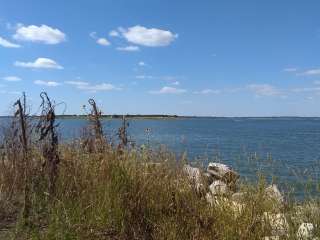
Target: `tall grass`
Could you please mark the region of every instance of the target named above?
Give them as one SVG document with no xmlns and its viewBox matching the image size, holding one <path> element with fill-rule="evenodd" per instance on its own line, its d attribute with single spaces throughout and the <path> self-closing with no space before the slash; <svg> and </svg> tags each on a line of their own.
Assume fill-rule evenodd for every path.
<svg viewBox="0 0 320 240">
<path fill-rule="evenodd" d="M 28 197 L 29 201 L 28 217 L 23 214 L 24 199 L 25 193 L 24 189 L 25 183 L 23 178 L 25 169 L 23 150 L 17 141 L 16 127 L 8 130 L 1 150 L 0 193 L 0 228 L 6 231 L 0 231 L 0 239 L 90 239 L 230 239 L 262 239 L 267 236 L 274 236 L 277 230 L 271 220 L 277 215 L 285 216 L 286 222 L 283 227 L 276 223 L 276 227 L 285 228 L 285 234 L 280 235 L 280 239 L 299 239 L 297 232 L 301 223 L 312 223 L 315 227 L 314 236 L 320 236 L 320 198 L 307 199 L 303 202 L 297 202 L 293 199 L 287 199 L 284 204 L 267 197 L 265 189 L 267 185 L 266 179 L 261 175 L 256 183 L 240 182 L 237 187 L 242 197 L 235 200 L 231 194 L 217 197 L 213 204 L 208 203 L 206 195 L 196 189 L 183 170 L 186 159 L 177 159 L 174 154 L 164 150 L 154 151 L 147 148 L 140 149 L 127 147 L 120 141 L 121 147 L 110 145 L 108 141 L 103 141 L 97 126 L 93 126 L 92 131 L 99 134 L 97 141 L 89 141 L 92 146 L 88 147 L 88 138 L 76 139 L 71 143 L 57 145 L 54 154 L 58 154 L 59 164 L 55 169 L 56 173 L 53 192 L 50 174 L 44 166 L 51 158 L 44 154 L 42 142 L 30 140 L 28 147 L 28 180 L 30 188 Z M 125 136 L 126 123 L 124 122 L 120 133 Z M 100 116 L 90 116 L 97 122 Z M 27 217 L 28 225 L 24 224 Z M 30 135 L 27 139 L 34 139 Z"/>
</svg>

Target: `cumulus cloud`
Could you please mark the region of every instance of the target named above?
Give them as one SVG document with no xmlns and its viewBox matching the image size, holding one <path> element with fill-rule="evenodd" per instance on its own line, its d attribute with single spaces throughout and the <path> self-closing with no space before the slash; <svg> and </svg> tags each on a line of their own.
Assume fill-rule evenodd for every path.
<svg viewBox="0 0 320 240">
<path fill-rule="evenodd" d="M 156 77 L 149 75 L 138 75 L 134 77 L 137 79 L 153 79 Z"/>
<path fill-rule="evenodd" d="M 198 91 L 193 92 L 196 94 L 201 94 L 205 95 L 210 94 L 220 94 L 221 92 L 221 90 L 206 89 L 202 89 L 204 90 Z"/>
<path fill-rule="evenodd" d="M 27 68 L 34 68 L 51 69 L 63 69 L 63 67 L 53 60 L 48 58 L 38 58 L 33 62 L 26 62 L 16 61 L 14 64 L 15 66 Z"/>
<path fill-rule="evenodd" d="M 90 92 L 104 91 L 119 90 L 123 90 L 120 88 L 116 87 L 113 85 L 109 83 L 100 83 L 102 84 L 92 85 L 87 84 L 85 85 L 78 85 L 77 88 L 83 90 L 92 91 Z"/>
<path fill-rule="evenodd" d="M 251 91 L 257 96 L 284 96 L 282 92 L 280 90 L 273 86 L 268 84 L 249 84 L 251 85 L 247 85 L 247 89 Z"/>
<path fill-rule="evenodd" d="M 113 30 L 109 32 L 109 36 L 114 37 L 119 37 L 120 35 L 118 31 L 114 30 Z"/>
<path fill-rule="evenodd" d="M 102 38 L 98 37 L 97 38 L 97 33 L 95 32 L 91 32 L 89 35 L 91 38 L 96 39 L 96 43 L 103 46 L 108 46 L 112 44 L 105 38 L 101 37 Z"/>
<path fill-rule="evenodd" d="M 301 88 L 295 88 L 290 91 L 297 93 L 310 92 L 320 92 L 320 87 L 305 87 Z"/>
<path fill-rule="evenodd" d="M 175 81 L 171 83 L 171 85 L 175 85 L 176 86 L 180 85 L 180 82 L 179 81 Z"/>
<path fill-rule="evenodd" d="M 0 46 L 7 48 L 19 48 L 22 47 L 18 44 L 13 43 L 1 37 L 0 38 Z"/>
<path fill-rule="evenodd" d="M 1 78 L 6 81 L 13 82 L 21 81 L 22 79 L 20 77 L 14 76 L 8 76 Z"/>
<path fill-rule="evenodd" d="M 164 87 L 159 90 L 155 91 L 149 91 L 149 93 L 154 94 L 180 94 L 185 93 L 188 91 L 184 89 L 181 89 L 173 87 L 164 86 Z"/>
<path fill-rule="evenodd" d="M 150 47 L 158 47 L 167 46 L 171 44 L 178 36 L 178 35 L 171 32 L 167 30 L 165 30 L 154 28 L 147 28 L 143 26 L 137 25 L 138 26 L 131 27 L 127 29 L 120 28 L 120 31 L 122 35 L 128 42 L 139 45 Z"/>
<path fill-rule="evenodd" d="M 144 75 L 138 75 L 134 77 L 137 79 L 154 79 L 169 82 L 166 84 L 176 85 L 180 85 L 179 79 L 183 79 L 183 77 L 177 76 L 160 76 Z"/>
<path fill-rule="evenodd" d="M 140 50 L 141 49 L 137 46 L 129 45 L 131 46 L 119 47 L 118 46 L 117 50 L 122 51 L 135 52 Z"/>
<path fill-rule="evenodd" d="M 142 66 L 146 66 L 146 63 L 142 61 L 141 60 L 138 64 L 138 65 L 144 67 Z"/>
<path fill-rule="evenodd" d="M 37 80 L 33 82 L 35 83 L 33 84 L 39 85 L 43 85 L 49 87 L 56 87 L 62 84 L 59 83 L 54 81 L 49 81 Z"/>
<path fill-rule="evenodd" d="M 159 77 L 159 79 L 170 82 L 176 81 L 180 79 L 184 79 L 184 77 L 182 76 L 161 76 L 163 77 Z"/>
<path fill-rule="evenodd" d="M 319 75 L 320 75 L 320 68 L 316 68 L 314 69 L 310 69 L 303 72 L 298 75 L 310 76 Z"/>
<path fill-rule="evenodd" d="M 104 46 L 108 46 L 112 44 L 105 38 L 99 38 L 99 40 L 98 38 L 96 42 L 100 45 Z"/>
<path fill-rule="evenodd" d="M 109 83 L 104 83 L 93 85 L 92 86 L 89 82 L 81 81 L 66 81 L 63 83 L 70 85 L 71 85 L 77 88 L 78 89 L 87 91 L 92 92 L 105 91 L 118 90 L 122 90 L 122 89 L 115 86 Z"/>
<path fill-rule="evenodd" d="M 286 68 L 282 70 L 285 72 L 295 72 L 299 69 L 295 68 Z"/>
<path fill-rule="evenodd" d="M 37 42 L 47 44 L 57 44 L 62 42 L 66 40 L 66 36 L 63 32 L 56 28 L 53 28 L 49 26 L 45 25 L 38 26 L 34 25 L 25 26 L 23 25 L 19 25 L 17 29 L 15 35 L 14 33 L 13 38 L 17 40 L 24 41 Z"/>
<path fill-rule="evenodd" d="M 80 81 L 65 81 L 66 84 L 77 86 L 86 86 L 90 84 L 88 82 Z"/>
</svg>

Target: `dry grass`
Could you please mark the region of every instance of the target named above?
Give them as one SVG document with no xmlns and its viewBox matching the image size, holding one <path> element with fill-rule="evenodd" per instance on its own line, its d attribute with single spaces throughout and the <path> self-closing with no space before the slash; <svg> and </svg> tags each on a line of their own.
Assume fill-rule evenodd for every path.
<svg viewBox="0 0 320 240">
<path fill-rule="evenodd" d="M 205 198 L 198 194 L 189 183 L 182 171 L 182 166 L 172 154 L 165 152 L 155 152 L 130 150 L 120 153 L 116 150 L 109 149 L 102 152 L 90 153 L 82 150 L 80 145 L 75 143 L 67 146 L 60 146 L 60 157 L 61 161 L 54 200 L 50 199 L 47 190 L 48 180 L 41 168 L 42 156 L 37 150 L 32 151 L 33 156 L 31 209 L 29 221 L 31 225 L 26 227 L 19 224 L 19 215 L 23 202 L 23 189 L 18 180 L 21 173 L 11 168 L 8 160 L 4 161 L 5 171 L 1 171 L 1 194 L 0 211 L 2 219 L 6 219 L 5 225 L 13 221 L 17 223 L 16 227 L 10 231 L 12 239 L 261 239 L 265 236 L 273 235 L 271 227 L 263 221 L 264 212 L 275 213 L 285 213 L 291 230 L 287 239 L 295 239 L 297 229 L 301 222 L 310 222 L 319 227 L 320 221 L 320 214 L 314 210 L 319 208 L 319 200 L 298 205 L 293 202 L 289 202 L 283 206 L 265 199 L 264 191 L 265 183 L 263 179 L 252 185 L 246 184 L 241 187 L 246 194 L 241 203 L 241 211 L 236 210 L 228 198 L 221 199 L 218 204 L 212 206 L 206 202 Z M 11 218 L 16 215 L 16 219 Z"/>
<path fill-rule="evenodd" d="M 288 199 L 284 205 L 265 197 L 266 180 L 262 177 L 255 183 L 242 183 L 238 186 L 244 194 L 239 202 L 232 201 L 232 196 L 225 196 L 217 199 L 217 203 L 213 205 L 208 204 L 205 195 L 197 192 L 183 172 L 184 159 L 176 159 L 174 154 L 166 151 L 152 151 L 148 149 L 124 148 L 112 147 L 105 141 L 90 142 L 99 145 L 88 149 L 80 138 L 69 144 L 59 145 L 56 151 L 60 161 L 55 182 L 55 192 L 50 192 L 50 178 L 44 165 L 48 158 L 42 151 L 42 145 L 38 142 L 30 142 L 28 153 L 29 160 L 30 206 L 28 218 L 28 226 L 24 224 L 22 212 L 24 201 L 24 181 L 23 176 L 25 169 L 23 152 L 15 140 L 14 128 L 7 132 L 1 155 L 0 172 L 0 239 L 48 239 L 53 240 L 68 239 L 175 239 L 262 239 L 266 236 L 274 235 L 273 225 L 266 221 L 266 211 L 270 214 L 283 214 L 287 220 L 287 231 L 282 239 L 298 239 L 296 232 L 302 222 L 313 223 L 315 227 L 315 235 L 320 237 L 320 203 L 319 198 L 307 199 L 299 204 L 292 199 Z"/>
</svg>

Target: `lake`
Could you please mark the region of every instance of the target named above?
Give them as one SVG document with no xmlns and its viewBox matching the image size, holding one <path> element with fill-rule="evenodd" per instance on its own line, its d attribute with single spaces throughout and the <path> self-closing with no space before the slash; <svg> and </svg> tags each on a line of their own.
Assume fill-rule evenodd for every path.
<svg viewBox="0 0 320 240">
<path fill-rule="evenodd" d="M 219 161 L 235 168 L 243 178 L 253 179 L 259 171 L 277 176 L 278 181 L 296 183 L 306 180 L 310 176 L 319 182 L 320 158 L 320 118 L 178 118 L 176 119 L 129 119 L 129 134 L 137 146 L 148 145 L 157 148 L 162 145 L 175 152 L 178 157 L 185 152 L 191 162 L 196 162 L 206 166 L 208 161 Z M 60 132 L 62 140 L 66 141 L 79 136 L 81 129 L 88 124 L 87 119 L 60 119 Z M 117 130 L 122 120 L 111 120 L 105 119 L 103 121 L 104 130 L 109 138 L 116 139 Z M 297 185 L 297 190 L 301 192 L 302 186 Z M 147 127 L 151 130 L 148 135 L 146 131 Z"/>
</svg>

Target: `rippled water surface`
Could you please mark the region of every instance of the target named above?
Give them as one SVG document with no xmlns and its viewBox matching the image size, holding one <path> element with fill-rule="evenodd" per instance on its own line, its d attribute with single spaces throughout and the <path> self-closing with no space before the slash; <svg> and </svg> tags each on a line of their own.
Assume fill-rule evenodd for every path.
<svg viewBox="0 0 320 240">
<path fill-rule="evenodd" d="M 300 181 L 299 177 L 307 175 L 319 179 L 320 139 L 320 118 L 185 118 L 177 119 L 156 120 L 148 119 L 130 119 L 129 134 L 136 143 L 137 146 L 150 143 L 151 146 L 166 145 L 171 150 L 177 153 L 177 157 L 186 151 L 190 161 L 196 161 L 205 163 L 208 161 L 220 161 L 230 165 L 237 169 L 243 177 L 252 177 L 260 170 L 267 171 L 279 177 L 279 179 L 288 181 Z M 83 119 L 64 119 L 60 121 L 60 130 L 62 139 L 67 140 L 79 136 L 82 128 L 87 125 L 87 120 Z M 109 137 L 116 138 L 116 132 L 121 122 L 120 120 L 106 120 L 102 121 L 106 133 Z M 146 132 L 147 127 L 151 129 L 149 137 Z"/>
</svg>

